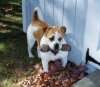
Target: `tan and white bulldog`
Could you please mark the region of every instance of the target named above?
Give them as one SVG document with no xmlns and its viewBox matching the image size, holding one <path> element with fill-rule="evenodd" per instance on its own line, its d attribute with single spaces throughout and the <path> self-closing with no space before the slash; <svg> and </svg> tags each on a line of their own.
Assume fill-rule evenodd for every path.
<svg viewBox="0 0 100 87">
<path fill-rule="evenodd" d="M 33 57 L 33 55 L 31 51 L 32 48 L 36 40 L 38 44 L 37 51 L 38 49 L 38 55 L 41 59 L 43 67 L 43 71 L 46 72 L 48 72 L 48 65 L 49 61 L 54 61 L 58 59 L 61 59 L 63 67 L 65 67 L 66 63 L 67 65 L 67 60 L 69 45 L 68 47 L 67 43 L 64 38 L 66 30 L 66 27 L 62 26 L 61 27 L 55 26 L 50 26 L 45 22 L 39 18 L 38 13 L 39 13 L 37 9 L 35 9 L 33 14 L 33 18 L 32 22 L 29 26 L 27 31 L 27 35 L 28 49 L 29 57 Z"/>
</svg>

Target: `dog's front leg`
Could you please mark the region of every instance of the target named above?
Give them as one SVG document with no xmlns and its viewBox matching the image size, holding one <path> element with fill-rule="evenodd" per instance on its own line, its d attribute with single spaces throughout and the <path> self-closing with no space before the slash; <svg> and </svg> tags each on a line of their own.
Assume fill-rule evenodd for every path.
<svg viewBox="0 0 100 87">
<path fill-rule="evenodd" d="M 65 67 L 66 67 L 67 62 L 67 58 L 63 57 L 65 58 L 62 58 L 62 66 Z"/>
<path fill-rule="evenodd" d="M 42 63 L 43 69 L 44 72 L 48 72 L 48 61 L 46 59 L 42 59 Z"/>
</svg>

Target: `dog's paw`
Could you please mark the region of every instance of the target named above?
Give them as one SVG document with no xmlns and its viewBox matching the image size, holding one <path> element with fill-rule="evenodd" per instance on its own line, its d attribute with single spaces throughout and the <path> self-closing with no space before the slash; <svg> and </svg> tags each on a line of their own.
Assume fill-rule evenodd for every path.
<svg viewBox="0 0 100 87">
<path fill-rule="evenodd" d="M 65 68 L 67 64 L 64 64 L 63 62 L 62 67 Z"/>
<path fill-rule="evenodd" d="M 30 54 L 32 55 L 29 55 L 29 58 L 34 58 L 34 55 Z"/>
<path fill-rule="evenodd" d="M 45 80 L 51 79 L 50 78 L 51 74 L 46 72 L 43 72 L 43 74 L 42 72 L 40 76 Z"/>
</svg>

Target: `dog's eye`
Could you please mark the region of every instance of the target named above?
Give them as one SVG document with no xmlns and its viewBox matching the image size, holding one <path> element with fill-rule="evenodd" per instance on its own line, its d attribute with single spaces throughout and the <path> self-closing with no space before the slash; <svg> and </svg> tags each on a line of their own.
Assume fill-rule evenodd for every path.
<svg viewBox="0 0 100 87">
<path fill-rule="evenodd" d="M 61 41 L 62 39 L 63 38 L 59 38 L 58 41 Z"/>
<path fill-rule="evenodd" d="M 48 39 L 51 41 L 55 40 L 54 39 L 54 36 L 52 36 L 52 37 Z"/>
</svg>

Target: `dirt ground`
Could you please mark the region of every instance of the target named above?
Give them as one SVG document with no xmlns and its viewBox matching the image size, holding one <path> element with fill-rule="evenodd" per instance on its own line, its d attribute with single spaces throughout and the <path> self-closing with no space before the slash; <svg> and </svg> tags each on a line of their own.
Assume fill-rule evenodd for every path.
<svg viewBox="0 0 100 87">
<path fill-rule="evenodd" d="M 12 84 L 16 84 L 20 79 L 27 77 L 27 76 L 32 74 L 33 72 L 34 74 L 34 65 L 40 63 L 40 60 L 37 58 L 36 57 L 33 62 L 33 59 L 28 58 L 27 50 L 26 35 L 27 34 L 23 33 L 22 28 L 22 22 L 21 1 L 15 0 L 9 0 L 10 2 L 1 6 L 1 3 L 0 6 L 0 87 L 16 87 L 16 86 Z M 36 53 L 33 49 L 33 53 L 36 54 Z"/>
</svg>

